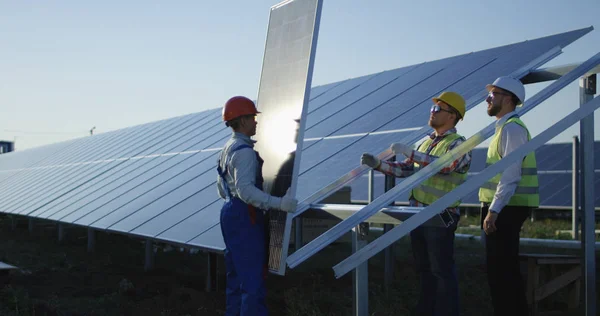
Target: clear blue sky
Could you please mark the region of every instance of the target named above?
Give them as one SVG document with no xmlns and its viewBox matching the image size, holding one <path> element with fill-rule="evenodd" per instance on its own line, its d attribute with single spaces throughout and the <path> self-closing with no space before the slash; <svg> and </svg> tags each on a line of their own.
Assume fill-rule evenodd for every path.
<svg viewBox="0 0 600 316">
<path fill-rule="evenodd" d="M 240 94 L 256 98 L 264 48 L 269 8 L 278 1 L 107 1 L 96 2 L 68 0 L 46 2 L 0 0 L 0 139 L 15 140 L 18 150 L 87 135 L 93 125 L 98 133 L 133 125 L 218 107 L 230 96 Z M 554 34 L 593 25 L 596 29 L 564 50 L 549 66 L 583 61 L 600 51 L 600 0 L 472 1 L 324 0 L 313 82 L 313 86 L 408 65 Z M 524 117 L 534 135 L 578 106 L 578 91 L 575 83 Z M 482 116 L 476 119 L 467 119 L 459 127 L 468 135 L 492 121 Z M 567 142 L 578 130 L 573 128 L 558 139 Z M 546 84 L 539 84 L 526 89 L 530 95 Z M 596 135 L 600 135 L 600 116 L 596 115 Z M 483 106 L 474 110 L 484 113 Z"/>
</svg>

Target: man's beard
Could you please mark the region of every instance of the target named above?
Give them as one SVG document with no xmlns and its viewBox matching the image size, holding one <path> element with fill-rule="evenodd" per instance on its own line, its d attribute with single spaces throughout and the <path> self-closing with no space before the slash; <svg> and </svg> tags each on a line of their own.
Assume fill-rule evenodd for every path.
<svg viewBox="0 0 600 316">
<path fill-rule="evenodd" d="M 487 110 L 488 115 L 491 116 L 496 116 L 501 110 L 501 106 L 499 105 L 491 104 L 491 107 L 488 109 Z"/>
<path fill-rule="evenodd" d="M 443 124 L 438 123 L 440 122 L 436 122 L 433 120 L 429 120 L 429 122 L 428 122 L 430 127 L 434 128 L 434 129 L 439 127 Z"/>
</svg>

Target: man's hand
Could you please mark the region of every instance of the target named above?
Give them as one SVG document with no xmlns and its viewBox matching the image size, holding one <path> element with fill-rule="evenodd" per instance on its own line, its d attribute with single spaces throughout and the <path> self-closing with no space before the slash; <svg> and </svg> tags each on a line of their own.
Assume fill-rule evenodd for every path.
<svg viewBox="0 0 600 316">
<path fill-rule="evenodd" d="M 495 223 L 497 219 L 498 215 L 499 214 L 490 210 L 489 210 L 483 223 L 483 228 L 487 236 L 488 235 L 489 235 L 497 230 Z"/>
<path fill-rule="evenodd" d="M 280 205 L 279 209 L 286 212 L 290 213 L 294 213 L 296 210 L 298 202 L 298 200 L 292 197 L 291 196 L 289 187 L 285 194 L 281 199 Z"/>
<path fill-rule="evenodd" d="M 390 148 L 396 155 L 401 154 L 402 154 L 407 157 L 409 157 L 412 155 L 413 151 L 413 150 L 410 146 L 400 143 L 394 143 L 392 144 L 391 144 Z"/>
<path fill-rule="evenodd" d="M 381 162 L 380 159 L 368 153 L 363 153 L 360 160 L 361 164 L 367 165 L 368 166 L 374 169 L 377 169 L 380 165 Z"/>
</svg>

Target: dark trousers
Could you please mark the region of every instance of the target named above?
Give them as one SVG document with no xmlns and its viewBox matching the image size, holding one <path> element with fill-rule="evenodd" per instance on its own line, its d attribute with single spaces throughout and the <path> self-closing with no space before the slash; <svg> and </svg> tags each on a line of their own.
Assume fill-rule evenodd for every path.
<svg viewBox="0 0 600 316">
<path fill-rule="evenodd" d="M 528 308 L 523 277 L 521 276 L 519 262 L 519 243 L 520 233 L 523 223 L 531 213 L 531 207 L 506 206 L 499 214 L 495 224 L 497 229 L 494 233 L 485 236 L 487 270 L 488 280 L 495 316 L 506 315 L 528 315 Z M 481 211 L 481 216 L 482 222 L 488 212 L 488 206 L 482 206 Z"/>
<path fill-rule="evenodd" d="M 411 232 L 411 244 L 416 266 L 416 270 L 420 277 L 420 284 L 421 288 L 419 300 L 416 310 L 416 314 L 420 316 L 459 316 L 459 293 L 457 276 L 454 258 L 454 245 L 455 233 L 459 217 L 458 215 L 452 214 L 454 222 L 449 228 L 437 227 L 428 227 L 420 226 Z"/>
</svg>

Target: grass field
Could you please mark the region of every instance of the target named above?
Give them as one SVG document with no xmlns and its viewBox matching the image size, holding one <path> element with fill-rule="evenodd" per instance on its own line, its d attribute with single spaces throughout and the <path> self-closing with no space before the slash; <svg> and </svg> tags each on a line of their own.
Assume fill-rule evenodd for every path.
<svg viewBox="0 0 600 316">
<path fill-rule="evenodd" d="M 0 294 L 0 315 L 223 315 L 225 303 L 223 267 L 219 268 L 219 289 L 215 292 L 204 291 L 206 254 L 193 254 L 177 251 L 165 252 L 159 250 L 156 257 L 156 269 L 148 273 L 143 272 L 144 247 L 141 240 L 118 235 L 98 234 L 95 254 L 86 253 L 86 230 L 71 227 L 67 232 L 67 240 L 58 245 L 55 225 L 36 226 L 33 234 L 28 233 L 26 221 L 12 231 L 7 217 L 0 217 L 0 261 L 17 266 L 22 270 L 2 280 Z M 272 315 L 352 315 L 352 281 L 349 275 L 338 280 L 334 278 L 331 267 L 350 253 L 350 246 L 343 244 L 331 246 L 283 277 L 271 275 L 268 279 L 268 304 Z M 409 315 L 416 302 L 418 291 L 418 281 L 414 271 L 409 239 L 405 238 L 395 244 L 395 274 L 389 292 L 384 289 L 382 255 L 369 261 L 369 294 L 371 315 Z M 485 273 L 483 250 L 478 241 L 459 240 L 456 244 L 462 315 L 487 315 L 491 309 Z M 539 221 L 525 225 L 524 237 L 554 237 L 554 231 L 571 227 L 569 222 Z M 544 303 L 543 308 L 565 308 L 566 293 L 559 292 Z M 461 218 L 461 233 L 473 232 L 479 234 L 477 229 L 469 227 L 478 223 L 477 217 Z M 529 248 L 522 250 L 530 252 L 577 253 L 573 251 Z"/>
<path fill-rule="evenodd" d="M 532 222 L 529 219 L 525 221 L 521 234 L 521 237 L 529 238 L 548 239 L 572 240 L 571 234 L 563 232 L 559 234 L 559 231 L 571 231 L 571 220 L 540 219 Z M 479 216 L 473 216 L 465 217 L 463 216 L 459 223 L 458 233 L 480 235 L 480 231 L 479 227 L 480 221 Z M 600 230 L 600 224 L 596 224 L 595 230 Z M 596 240 L 600 242 L 600 235 L 596 235 Z"/>
</svg>

